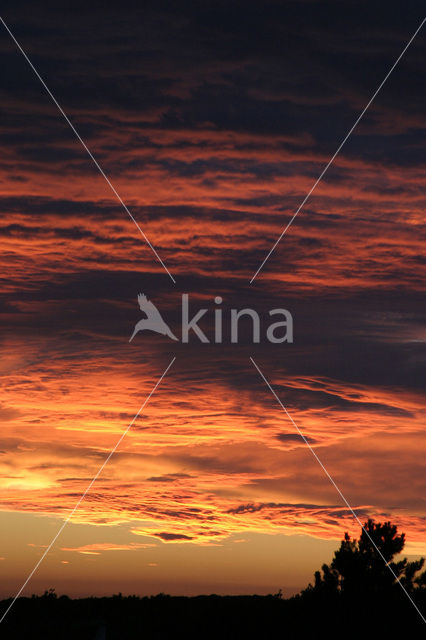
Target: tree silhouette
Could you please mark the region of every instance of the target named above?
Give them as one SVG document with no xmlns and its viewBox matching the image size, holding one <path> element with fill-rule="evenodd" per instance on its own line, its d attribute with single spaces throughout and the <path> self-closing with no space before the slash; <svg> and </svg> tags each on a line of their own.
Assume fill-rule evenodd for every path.
<svg viewBox="0 0 426 640">
<path fill-rule="evenodd" d="M 316 571 L 314 585 L 310 584 L 295 600 L 301 616 L 308 612 L 317 625 L 327 630 L 327 637 L 340 637 L 341 630 L 345 628 L 345 638 L 359 637 L 359 628 L 367 629 L 370 635 L 382 638 L 406 637 L 410 634 L 424 633 L 424 622 L 418 614 L 426 611 L 426 571 L 420 573 L 424 563 L 424 558 L 411 562 L 405 558 L 401 560 L 394 559 L 403 550 L 405 543 L 405 534 L 398 534 L 397 526 L 388 521 L 383 523 L 369 519 L 364 525 L 359 539 L 352 538 L 346 533 L 330 564 L 324 564 L 321 571 Z M 409 598 L 402 591 L 401 584 L 408 594 Z"/>
<path fill-rule="evenodd" d="M 382 598 L 399 588 L 396 581 L 400 581 L 408 593 L 425 592 L 426 588 L 426 571 L 417 576 L 425 562 L 424 557 L 416 561 L 410 562 L 405 558 L 395 563 L 394 557 L 401 552 L 405 544 L 405 534 L 398 534 L 397 527 L 389 522 L 382 523 L 369 519 L 365 524 L 358 540 L 352 539 L 346 532 L 339 548 L 335 553 L 330 565 L 324 564 L 321 571 L 315 572 L 315 583 L 307 588 L 303 593 L 311 593 L 322 594 L 328 598 L 339 595 L 352 598 L 376 596 Z M 383 557 L 378 552 L 378 548 Z M 372 540 L 377 548 L 373 545 Z"/>
</svg>

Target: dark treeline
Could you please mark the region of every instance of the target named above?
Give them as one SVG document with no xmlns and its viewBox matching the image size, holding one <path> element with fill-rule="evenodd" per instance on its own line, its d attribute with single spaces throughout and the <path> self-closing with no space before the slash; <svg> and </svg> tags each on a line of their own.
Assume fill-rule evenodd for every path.
<svg viewBox="0 0 426 640">
<path fill-rule="evenodd" d="M 346 534 L 330 565 L 325 565 L 315 575 L 314 582 L 298 595 L 284 600 L 280 593 L 267 596 L 218 596 L 174 597 L 163 594 L 147 597 L 117 595 L 107 598 L 70 599 L 66 596 L 57 597 L 53 589 L 32 598 L 19 598 L 0 627 L 0 637 L 9 640 L 33 638 L 63 640 L 73 639 L 84 640 L 171 639 L 175 638 L 192 639 L 301 638 L 357 638 L 361 637 L 392 638 L 425 637 L 426 624 L 422 619 L 426 610 L 426 571 L 422 572 L 424 561 L 393 560 L 404 548 L 405 538 L 390 522 L 382 524 L 369 520 L 357 541 Z M 0 603 L 0 613 L 7 609 L 10 599 Z"/>
</svg>

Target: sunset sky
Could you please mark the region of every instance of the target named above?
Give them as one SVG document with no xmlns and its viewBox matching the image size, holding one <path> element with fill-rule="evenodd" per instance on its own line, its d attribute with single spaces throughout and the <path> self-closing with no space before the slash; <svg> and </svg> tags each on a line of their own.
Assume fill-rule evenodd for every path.
<svg viewBox="0 0 426 640">
<path fill-rule="evenodd" d="M 390 519 L 406 534 L 408 555 L 426 554 L 425 419 L 425 132 L 425 30 L 421 31 L 254 282 L 250 279 L 424 17 L 423 2 L 298 2 L 157 2 L 107 8 L 97 3 L 46 3 L 35 12 L 25 3 L 4 2 L 2 16 L 174 277 L 173 283 L 67 124 L 1 23 L 0 132 L 1 424 L 0 596 L 14 595 L 174 356 L 172 367 L 23 593 L 32 594 L 51 587 L 70 595 L 165 592 L 174 594 L 298 592 L 331 556 L 345 530 L 358 535 L 359 526 L 250 361 L 252 356 L 360 519 Z M 150 297 L 180 339 L 181 293 L 189 293 L 191 313 L 209 308 L 200 325 L 212 340 L 215 295 L 223 298 L 224 343 L 202 344 L 193 333 L 188 345 L 145 331 L 128 340 L 142 314 L 136 301 L 139 291 Z M 265 339 L 269 309 L 287 308 L 294 318 L 294 344 L 271 344 Z M 261 342 L 253 345 L 247 320 L 238 345 L 229 339 L 230 309 L 255 308 L 261 317 Z"/>
</svg>

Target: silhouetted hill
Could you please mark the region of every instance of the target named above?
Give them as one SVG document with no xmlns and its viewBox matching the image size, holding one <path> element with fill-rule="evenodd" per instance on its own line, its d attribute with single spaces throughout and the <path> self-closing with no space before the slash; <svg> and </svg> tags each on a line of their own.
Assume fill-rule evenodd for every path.
<svg viewBox="0 0 426 640">
<path fill-rule="evenodd" d="M 345 602 L 335 598 L 317 598 L 312 592 L 286 600 L 273 596 L 220 596 L 174 597 L 162 594 L 144 598 L 115 596 L 106 598 L 71 599 L 65 596 L 57 598 L 51 595 L 19 599 L 1 626 L 1 638 L 5 640 L 41 639 L 46 640 L 170 640 L 175 639 L 196 640 L 233 640 L 287 638 L 340 638 L 344 639 L 366 637 L 391 638 L 424 637 L 424 625 L 409 602 L 400 596 L 391 601 L 378 598 L 369 602 L 354 601 Z M 7 600 L 0 603 L 1 610 L 6 610 Z"/>
</svg>

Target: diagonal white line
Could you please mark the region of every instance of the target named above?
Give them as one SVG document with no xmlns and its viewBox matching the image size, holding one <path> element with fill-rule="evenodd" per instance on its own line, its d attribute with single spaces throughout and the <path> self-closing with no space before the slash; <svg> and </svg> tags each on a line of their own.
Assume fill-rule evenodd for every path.
<svg viewBox="0 0 426 640">
<path fill-rule="evenodd" d="M 251 356 L 250 359 L 252 363 L 275 398 L 297 431 L 324 472 L 331 483 L 338 493 L 340 497 L 351 513 L 356 521 L 367 536 L 374 548 L 406 595 L 424 623 L 426 624 L 426 620 L 412 598 L 398 578 L 390 565 L 368 532 L 363 525 L 358 516 L 345 497 L 323 464 L 315 451 L 311 446 L 308 440 L 301 431 L 278 396 L 273 388 L 262 372 L 257 364 Z"/>
<path fill-rule="evenodd" d="M 352 133 L 355 129 L 370 106 L 384 85 L 387 80 L 398 64 L 426 21 L 426 16 L 420 24 L 380 84 L 340 144 L 303 200 L 282 232 L 264 259 L 251 279 L 250 284 L 253 282 L 289 228 L 331 165 Z"/>
<path fill-rule="evenodd" d="M 163 268 L 175 284 L 176 282 L 154 247 L 133 216 L 117 191 L 104 171 L 82 138 L 69 118 L 66 114 L 37 70 L 19 43 L 2 17 L 0 15 L 0 21 L 33 71 L 56 106 L 95 165 L 122 206 L 139 231 L 145 241 L 148 245 Z"/>
<path fill-rule="evenodd" d="M 39 567 L 42 562 L 53 546 L 67 524 L 75 513 L 97 479 L 100 475 L 107 464 L 134 423 L 141 413 L 175 361 L 176 357 L 173 357 L 169 364 L 160 377 L 148 395 L 140 408 L 134 417 L 104 461 L 82 495 L 81 496 L 72 510 L 66 518 L 59 529 L 30 573 L 25 581 L 0 619 L 1 624 L 32 577 Z"/>
</svg>

